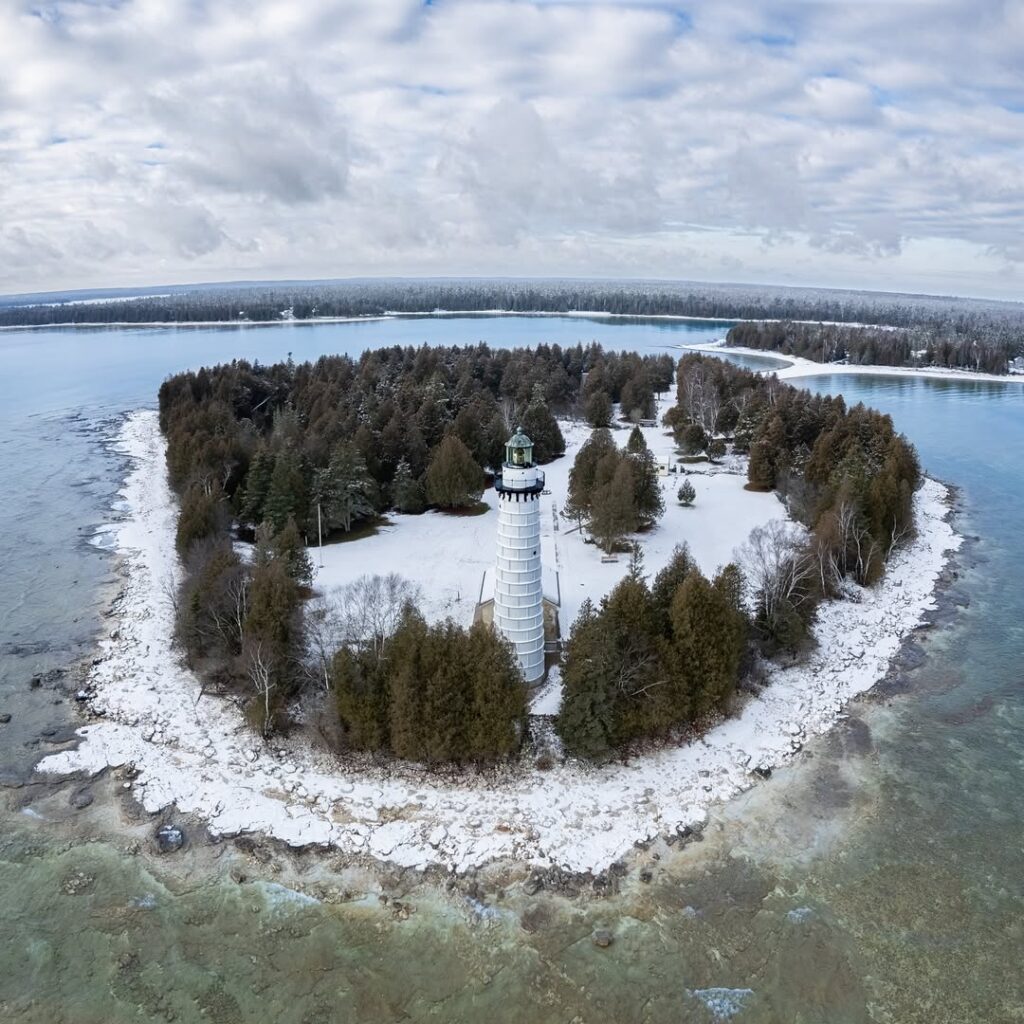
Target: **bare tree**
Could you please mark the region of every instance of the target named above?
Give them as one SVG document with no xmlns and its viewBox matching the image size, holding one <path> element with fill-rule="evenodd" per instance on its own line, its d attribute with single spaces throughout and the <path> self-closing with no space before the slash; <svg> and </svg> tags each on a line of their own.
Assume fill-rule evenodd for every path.
<svg viewBox="0 0 1024 1024">
<path fill-rule="evenodd" d="M 501 414 L 506 429 L 510 435 L 518 428 L 520 411 L 517 402 L 512 398 L 507 396 L 502 398 L 501 403 Z"/>
<path fill-rule="evenodd" d="M 773 623 L 786 603 L 796 607 L 803 602 L 802 585 L 814 574 L 814 563 L 807 548 L 805 532 L 795 524 L 779 520 L 773 520 L 765 525 L 754 529 L 747 540 L 735 553 L 735 558 L 749 581 L 757 604 L 757 610 L 767 623 Z"/>
<path fill-rule="evenodd" d="M 330 691 L 330 665 L 334 654 L 345 642 L 344 622 L 338 602 L 324 597 L 317 597 L 308 602 L 305 613 L 306 669 L 309 675 L 314 676 L 325 691 Z"/>
<path fill-rule="evenodd" d="M 262 734 L 265 739 L 271 733 L 270 695 L 276 686 L 268 659 L 264 657 L 262 643 L 258 641 L 249 645 L 246 654 L 246 666 L 247 674 L 257 696 L 263 703 L 263 713 Z"/>
</svg>

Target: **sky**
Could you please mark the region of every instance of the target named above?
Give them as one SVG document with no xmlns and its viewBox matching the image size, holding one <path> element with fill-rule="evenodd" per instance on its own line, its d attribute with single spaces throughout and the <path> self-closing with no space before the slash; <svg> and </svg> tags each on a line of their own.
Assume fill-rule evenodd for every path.
<svg viewBox="0 0 1024 1024">
<path fill-rule="evenodd" d="M 482 0 L 0 0 L 0 292 L 251 279 L 402 275 L 597 276 L 795 284 L 1024 298 L 1024 0 L 803 0 L 697 0 L 693 3 Z"/>
</svg>

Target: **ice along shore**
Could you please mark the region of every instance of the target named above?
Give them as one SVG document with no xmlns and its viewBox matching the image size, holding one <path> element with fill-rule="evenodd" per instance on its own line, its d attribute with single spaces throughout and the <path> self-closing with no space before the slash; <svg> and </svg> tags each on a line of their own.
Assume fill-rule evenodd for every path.
<svg viewBox="0 0 1024 1024">
<path fill-rule="evenodd" d="M 115 445 L 131 464 L 118 503 L 125 513 L 114 530 L 125 583 L 115 603 L 117 624 L 90 673 L 88 704 L 96 716 L 80 728 L 80 746 L 43 759 L 40 770 L 57 774 L 134 765 L 136 798 L 152 813 L 171 805 L 204 818 L 214 834 L 262 833 L 294 846 L 321 845 L 351 855 L 418 869 L 434 865 L 460 873 L 503 859 L 578 872 L 601 872 L 643 841 L 704 822 L 711 805 L 728 799 L 755 783 L 754 769 L 787 763 L 807 738 L 833 727 L 846 703 L 884 677 L 901 643 L 934 605 L 934 590 L 945 563 L 961 542 L 949 522 L 949 489 L 928 479 L 915 497 L 918 532 L 913 542 L 894 556 L 884 581 L 851 600 L 823 604 L 815 630 L 818 646 L 801 666 L 772 669 L 768 688 L 698 740 L 597 769 L 566 761 L 545 772 L 530 765 L 456 779 L 428 775 L 414 766 L 366 767 L 292 741 L 265 748 L 249 731 L 235 705 L 202 692 L 196 678 L 182 664 L 172 642 L 173 606 L 168 594 L 179 573 L 174 541 L 176 502 L 166 480 L 163 441 L 154 411 L 138 411 L 125 418 Z M 736 487 L 733 498 L 765 499 Z"/>
</svg>

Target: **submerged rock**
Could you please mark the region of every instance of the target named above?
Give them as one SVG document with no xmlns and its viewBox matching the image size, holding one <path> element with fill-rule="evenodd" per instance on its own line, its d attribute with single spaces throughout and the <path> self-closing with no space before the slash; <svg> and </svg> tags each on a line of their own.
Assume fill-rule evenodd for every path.
<svg viewBox="0 0 1024 1024">
<path fill-rule="evenodd" d="M 595 946 L 599 948 L 606 948 L 612 945 L 614 941 L 614 935 L 610 929 L 602 928 L 594 931 L 592 937 L 592 941 Z"/>
<path fill-rule="evenodd" d="M 184 845 L 185 835 L 182 829 L 173 825 L 163 825 L 157 831 L 155 838 L 158 851 L 163 854 L 177 851 Z"/>
<path fill-rule="evenodd" d="M 94 801 L 94 795 L 88 787 L 83 787 L 76 790 L 72 793 L 69 801 L 71 806 L 76 809 L 83 809 L 91 805 Z"/>
<path fill-rule="evenodd" d="M 0 713 L 0 724 L 6 724 L 10 722 L 12 718 L 12 714 L 5 712 Z"/>
</svg>

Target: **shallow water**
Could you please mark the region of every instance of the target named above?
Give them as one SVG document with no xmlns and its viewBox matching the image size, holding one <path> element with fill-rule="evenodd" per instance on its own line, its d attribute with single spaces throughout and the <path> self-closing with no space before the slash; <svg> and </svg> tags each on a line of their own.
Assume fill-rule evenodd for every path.
<svg viewBox="0 0 1024 1024">
<path fill-rule="evenodd" d="M 918 446 L 928 471 L 963 487 L 962 529 L 981 537 L 953 594 L 971 602 L 926 642 L 927 659 L 906 688 L 863 702 L 849 726 L 810 746 L 805 757 L 720 811 L 702 842 L 654 860 L 650 885 L 628 876 L 619 895 L 594 901 L 488 890 L 472 897 L 413 889 L 414 914 L 402 920 L 373 893 L 341 905 L 318 902 L 291 890 L 292 874 L 254 865 L 231 845 L 176 854 L 172 870 L 147 850 L 133 856 L 90 807 L 74 831 L 65 792 L 50 797 L 34 786 L 6 790 L 0 818 L 0 1021 L 563 1021 L 998 1022 L 1024 1019 L 1020 956 L 1024 943 L 1024 790 L 1021 786 L 1024 716 L 1019 664 L 1024 645 L 1024 542 L 1018 534 L 1024 490 L 1024 388 L 961 382 L 824 376 L 802 383 L 888 410 Z M 0 708 L 15 716 L 0 732 L 0 765 L 12 782 L 40 753 L 39 732 L 70 718 L 58 690 L 27 688 L 27 678 L 88 649 L 111 559 L 88 541 L 105 517 L 122 468 L 101 445 L 105 423 L 123 409 L 152 404 L 160 378 L 180 368 L 242 355 L 263 360 L 425 340 L 517 344 L 580 340 L 638 349 L 721 336 L 723 325 L 494 317 L 237 330 L 32 332 L 0 335 L 5 397 L 0 406 L 0 443 L 9 489 L 0 511 L 8 570 L 1 588 Z M 590 940 L 595 927 L 612 927 L 615 943 L 601 951 Z M 311 858 L 296 869 L 316 876 Z"/>
</svg>

